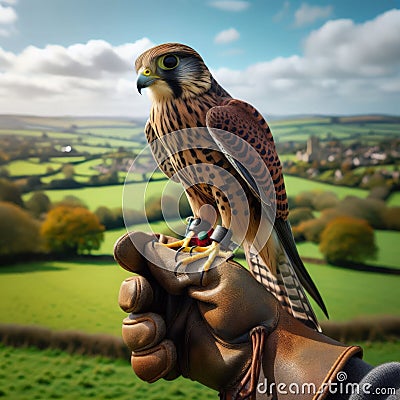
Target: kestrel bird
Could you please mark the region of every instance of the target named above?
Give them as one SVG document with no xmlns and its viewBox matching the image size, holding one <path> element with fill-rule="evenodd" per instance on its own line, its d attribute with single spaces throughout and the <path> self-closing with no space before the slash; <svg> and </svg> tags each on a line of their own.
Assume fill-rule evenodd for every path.
<svg viewBox="0 0 400 400">
<path fill-rule="evenodd" d="M 215 209 L 223 227 L 235 231 L 244 230 L 242 243 L 250 270 L 256 279 L 275 295 L 287 311 L 313 328 L 320 329 L 317 320 L 304 292 L 303 287 L 327 315 L 323 300 L 299 256 L 288 220 L 288 202 L 281 165 L 269 126 L 261 114 L 251 104 L 232 98 L 227 91 L 218 84 L 198 53 L 186 45 L 175 43 L 166 43 L 147 50 L 136 59 L 135 67 L 138 75 L 137 86 L 139 92 L 146 87 L 150 89 L 152 100 L 150 116 L 145 128 L 145 133 L 155 158 L 163 172 L 170 178 L 178 177 L 185 185 L 185 191 L 195 219 L 203 228 L 202 235 L 215 225 L 215 216 L 208 212 L 204 205 L 210 205 Z M 189 264 L 191 258 L 208 257 L 208 267 L 213 258 L 223 250 L 216 239 L 209 246 L 195 248 L 196 254 L 187 258 Z M 184 240 L 175 244 L 183 250 L 188 250 L 196 237 L 199 244 L 199 229 L 191 229 Z M 167 140 L 171 132 L 192 128 L 188 133 L 173 137 L 172 142 Z M 209 134 L 205 135 L 197 133 L 201 127 L 206 127 Z M 272 209 L 275 215 L 269 215 Z"/>
</svg>

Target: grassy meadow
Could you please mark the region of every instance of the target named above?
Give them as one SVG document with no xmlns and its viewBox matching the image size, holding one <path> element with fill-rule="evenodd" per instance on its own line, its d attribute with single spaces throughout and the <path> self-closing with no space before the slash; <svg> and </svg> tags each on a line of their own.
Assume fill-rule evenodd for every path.
<svg viewBox="0 0 400 400">
<path fill-rule="evenodd" d="M 1 323 L 36 324 L 59 330 L 66 329 L 82 330 L 91 333 L 99 333 L 120 334 L 120 323 L 124 313 L 118 309 L 117 298 L 120 284 L 129 274 L 114 263 L 105 261 L 69 262 L 53 261 L 22 264 L 1 268 L 0 295 L 0 307 Z M 343 321 L 365 316 L 398 315 L 400 304 L 398 289 L 400 285 L 400 276 L 389 276 L 382 274 L 355 271 L 319 264 L 306 263 L 307 269 L 324 297 L 332 321 Z M 323 322 L 324 317 L 318 312 Z"/>
<path fill-rule="evenodd" d="M 313 181 L 303 178 L 292 176 L 285 176 L 285 184 L 288 196 L 295 196 L 299 193 L 305 191 L 334 191 L 339 198 L 343 198 L 347 196 L 367 197 L 369 192 L 366 190 L 355 188 L 340 186 L 333 186 L 329 184 Z"/>
<path fill-rule="evenodd" d="M 396 268 L 400 268 L 400 259 L 399 234 L 393 231 L 386 231 L 376 230 L 375 233 L 376 242 L 378 249 L 378 257 L 374 260 L 368 260 L 368 264 Z M 309 242 L 302 242 L 297 245 L 300 255 L 304 257 L 317 258 L 321 259 L 323 256 L 319 250 L 317 244 Z"/>
<path fill-rule="evenodd" d="M 98 357 L 93 358 L 69 354 L 56 350 L 19 349 L 0 346 L 0 358 L 4 367 L 0 373 L 0 397 L 7 399 L 29 400 L 34 399 L 63 399 L 70 400 L 91 398 L 96 399 L 145 400 L 149 399 L 158 400 L 166 399 L 187 400 L 209 400 L 218 398 L 218 393 L 195 382 L 180 378 L 172 382 L 161 380 L 151 384 L 146 384 L 140 381 L 133 373 L 128 365 L 128 361 L 107 359 Z M 394 359 L 386 355 L 395 355 L 399 353 L 399 343 L 394 342 L 378 343 L 367 343 L 360 343 L 366 351 L 365 360 L 375 366 L 383 361 L 390 361 Z"/>
<path fill-rule="evenodd" d="M 0 267 L 0 323 L 43 326 L 56 330 L 77 330 L 89 333 L 104 333 L 120 336 L 121 322 L 125 315 L 118 307 L 117 300 L 120 283 L 130 275 L 113 261 L 102 258 L 81 258 L 77 261 L 40 261 Z M 181 378 L 173 382 L 161 381 L 151 385 L 142 382 L 134 376 L 127 361 L 66 354 L 56 350 L 41 351 L 30 348 L 15 348 L 0 346 L 0 397 L 7 399 L 87 399 L 150 399 L 154 400 L 187 399 L 196 400 L 217 398 L 217 393 L 198 384 Z M 49 184 L 53 179 L 63 179 L 62 167 L 71 162 L 82 162 L 74 165 L 74 179 L 81 184 L 99 173 L 97 168 L 109 155 L 121 150 L 138 154 L 145 144 L 142 122 L 126 119 L 56 118 L 22 117 L 4 117 L 0 122 L 0 141 L 14 135 L 40 147 L 51 143 L 56 150 L 70 144 L 76 152 L 72 156 L 60 152 L 42 163 L 35 154 L 3 164 L 11 180 L 28 176 L 40 177 L 43 183 Z M 400 275 L 354 271 L 321 263 L 305 262 L 306 266 L 323 297 L 333 322 L 352 321 L 358 318 L 373 319 L 383 315 L 400 316 Z M 372 145 L 383 138 L 392 138 L 398 135 L 400 124 L 388 122 L 381 123 L 378 116 L 360 120 L 347 117 L 336 123 L 325 117 L 308 117 L 287 121 L 273 120 L 270 125 L 277 143 L 304 143 L 312 133 L 324 140 L 334 137 L 346 143 L 361 138 Z M 125 172 L 119 171 L 119 183 L 106 186 L 45 190 L 53 204 L 68 195 L 78 196 L 93 212 L 97 207 L 142 209 L 145 198 L 158 197 L 165 190 L 166 180 L 140 182 L 140 174 L 130 177 L 128 184 L 123 185 Z M 369 194 L 367 190 L 332 185 L 287 175 L 285 181 L 289 197 L 304 191 L 334 191 L 340 199 L 350 195 L 366 198 Z M 400 231 L 374 231 L 379 251 L 377 259 L 367 262 L 372 265 L 400 268 Z M 375 365 L 388 361 L 400 360 L 400 343 L 398 339 L 390 342 L 364 342 L 365 360 Z M 114 242 L 127 231 L 123 228 L 105 232 L 105 240 L 94 255 L 112 255 Z M 309 259 L 323 259 L 317 245 L 306 242 L 298 244 L 300 255 Z M 129 229 L 159 232 L 165 230 L 165 223 L 140 224 Z M 400 206 L 400 193 L 396 191 L 386 202 L 391 206 Z M 295 154 L 283 154 L 280 159 L 295 161 Z M 22 195 L 25 202 L 31 197 L 32 191 Z M 317 316 L 326 321 L 315 305 Z"/>
</svg>

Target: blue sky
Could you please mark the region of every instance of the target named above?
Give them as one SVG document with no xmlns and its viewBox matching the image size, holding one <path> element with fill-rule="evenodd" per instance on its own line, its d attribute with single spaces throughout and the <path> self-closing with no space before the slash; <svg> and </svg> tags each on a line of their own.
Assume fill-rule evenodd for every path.
<svg viewBox="0 0 400 400">
<path fill-rule="evenodd" d="M 149 100 L 135 92 L 134 60 L 140 52 L 155 44 L 171 41 L 183 42 L 195 48 L 202 56 L 218 80 L 234 96 L 248 101 L 267 114 L 345 114 L 374 112 L 400 114 L 400 0 L 360 1 L 341 1 L 329 2 L 325 0 L 291 1 L 236 0 L 232 1 L 154 0 L 148 2 L 133 0 L 0 0 L 0 113 L 25 113 L 47 115 L 113 115 L 142 116 L 148 112 Z"/>
</svg>

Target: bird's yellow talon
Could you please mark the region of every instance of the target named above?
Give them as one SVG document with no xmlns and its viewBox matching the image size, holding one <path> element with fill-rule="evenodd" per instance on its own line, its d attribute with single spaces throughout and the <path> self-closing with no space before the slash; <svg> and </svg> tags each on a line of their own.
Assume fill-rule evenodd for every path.
<svg viewBox="0 0 400 400">
<path fill-rule="evenodd" d="M 194 234 L 194 232 L 189 232 L 189 233 L 184 239 L 169 243 L 163 243 L 162 245 L 168 248 L 169 248 L 173 249 L 178 248 L 178 252 L 185 251 L 185 249 L 189 247 L 190 242 Z"/>
<path fill-rule="evenodd" d="M 203 271 L 206 271 L 210 269 L 214 262 L 217 257 L 228 258 L 232 255 L 232 252 L 226 251 L 222 251 L 219 243 L 213 242 L 210 246 L 206 247 L 196 247 L 196 251 L 194 254 L 191 250 L 191 248 L 186 249 L 183 251 L 189 251 L 192 256 L 184 258 L 179 262 L 179 266 L 186 265 L 201 259 L 206 259 L 205 263 L 203 266 Z"/>
</svg>

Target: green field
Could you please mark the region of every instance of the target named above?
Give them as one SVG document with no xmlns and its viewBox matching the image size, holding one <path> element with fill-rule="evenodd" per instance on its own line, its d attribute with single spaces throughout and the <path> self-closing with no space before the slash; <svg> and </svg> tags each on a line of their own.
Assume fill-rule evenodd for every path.
<svg viewBox="0 0 400 400">
<path fill-rule="evenodd" d="M 98 171 L 93 167 L 95 167 L 102 163 L 102 159 L 93 159 L 95 160 L 91 160 L 78 164 L 79 165 L 74 165 L 74 170 L 76 174 L 89 175 L 97 175 Z"/>
<path fill-rule="evenodd" d="M 378 250 L 378 255 L 376 260 L 368 260 L 369 264 L 394 268 L 400 268 L 400 247 L 399 245 L 400 233 L 395 231 L 385 231 L 375 230 L 376 243 Z M 323 259 L 323 256 L 320 252 L 317 244 L 310 242 L 303 242 L 296 245 L 302 257 L 307 257 Z"/>
<path fill-rule="evenodd" d="M 384 138 L 397 137 L 399 133 L 399 125 L 395 123 L 376 123 L 367 120 L 350 123 L 333 123 L 327 118 L 305 118 L 305 119 L 282 121 L 271 121 L 270 126 L 276 142 L 281 143 L 290 141 L 301 142 L 305 142 L 310 135 L 316 135 L 323 140 L 328 139 L 328 136 L 333 138 L 340 139 L 344 141 L 349 140 L 360 139 L 371 144 L 375 144 Z"/>
<path fill-rule="evenodd" d="M 217 399 L 217 392 L 190 380 L 182 378 L 170 382 L 163 380 L 150 384 L 141 381 L 133 374 L 128 361 L 72 355 L 55 350 L 40 351 L 32 348 L 24 349 L 18 349 L 0 346 L 0 358 L 2 362 L 2 370 L 0 374 L 0 397 L 10 400 L 57 399 L 73 400 L 91 398 L 96 399 L 145 400 L 164 400 L 168 399 L 185 400 L 205 400 Z M 389 342 L 387 343 L 360 343 L 364 350 L 364 360 L 373 365 L 400 359 L 399 342 Z"/>
<path fill-rule="evenodd" d="M 0 268 L 0 322 L 41 325 L 56 329 L 76 329 L 88 332 L 102 332 L 119 335 L 120 323 L 123 314 L 117 307 L 117 297 L 120 284 L 129 274 L 114 263 L 97 261 L 78 262 L 38 262 L 25 265 L 18 265 Z M 400 299 L 398 295 L 400 276 L 396 276 L 347 270 L 324 265 L 307 264 L 308 269 L 324 297 L 332 319 L 340 321 L 366 315 L 399 315 Z"/>
<path fill-rule="evenodd" d="M 3 368 L 0 374 L 0 397 L 6 399 L 20 400 L 43 399 L 59 399 L 71 400 L 92 398 L 97 399 L 145 400 L 167 399 L 190 400 L 216 399 L 219 395 L 214 391 L 192 381 L 181 378 L 171 382 L 161 380 L 151 385 L 141 381 L 136 377 L 131 369 L 128 361 L 104 359 L 71 355 L 57 351 L 40 351 L 33 349 L 17 349 L 6 347 L 0 347 L 0 356 Z"/>
<path fill-rule="evenodd" d="M 99 250 L 94 251 L 93 254 L 100 254 L 111 255 L 113 251 L 114 244 L 116 240 L 127 232 L 127 228 L 123 228 L 104 232 L 104 240 Z M 165 221 L 158 221 L 160 222 L 138 224 L 133 226 L 129 227 L 129 231 L 135 230 L 136 231 L 141 231 L 149 233 L 163 233 L 167 228 Z M 173 229 L 176 227 L 178 223 L 176 220 L 171 223 Z M 174 229 L 174 232 L 179 232 Z M 182 235 L 185 232 L 181 232 Z"/>
<path fill-rule="evenodd" d="M 400 276 L 388 275 L 375 273 L 355 271 L 322 264 L 305 263 L 308 270 L 325 301 L 331 320 L 336 321 L 350 320 L 360 317 L 377 315 L 394 315 L 399 316 L 400 304 L 400 299 L 398 295 L 398 289 L 400 286 Z M 316 305 L 313 305 L 317 315 L 323 322 L 324 318 Z"/>
<path fill-rule="evenodd" d="M 129 125 L 123 125 L 118 127 L 114 126 L 93 127 L 89 127 L 85 128 L 85 127 L 78 129 L 79 134 L 87 135 L 89 133 L 97 136 L 112 137 L 118 139 L 126 140 L 135 137 L 139 138 L 140 135 L 143 135 L 143 127 L 133 127 Z"/>
<path fill-rule="evenodd" d="M 1 322 L 41 325 L 56 329 L 76 329 L 88 332 L 104 332 L 119 335 L 120 331 L 121 319 L 124 315 L 118 306 L 117 299 L 120 284 L 129 274 L 114 263 L 96 261 L 98 262 L 40 262 L 14 266 L 0 269 L 1 278 L 0 285 L 1 296 L 0 315 Z"/>
<path fill-rule="evenodd" d="M 12 162 L 7 165 L 7 169 L 9 170 L 10 176 L 29 175 L 38 175 L 45 174 L 50 167 L 54 170 L 60 169 L 63 163 L 51 162 L 46 162 L 40 163 L 36 161 L 30 160 L 18 160 Z"/>
<path fill-rule="evenodd" d="M 389 197 L 388 202 L 387 202 L 389 206 L 395 206 L 400 207 L 400 192 L 395 192 L 397 193 L 394 193 Z"/>
<path fill-rule="evenodd" d="M 28 137 L 38 138 L 42 137 L 44 130 L 22 129 L 13 130 L 7 129 L 1 129 L 0 127 L 0 138 L 2 134 L 3 135 L 23 136 Z M 46 135 L 50 138 L 57 139 L 72 140 L 73 138 L 72 133 L 57 132 L 47 131 L 46 129 Z"/>
<path fill-rule="evenodd" d="M 356 196 L 364 198 L 368 196 L 369 192 L 366 190 L 341 186 L 336 186 L 324 183 L 313 181 L 308 179 L 291 176 L 285 176 L 285 184 L 288 196 L 295 196 L 299 193 L 305 191 L 311 191 L 315 190 L 320 191 L 331 191 L 335 193 L 339 198 L 343 198 L 347 196 Z"/>
<path fill-rule="evenodd" d="M 57 202 L 61 200 L 66 196 L 71 195 L 78 197 L 93 211 L 100 206 L 105 206 L 112 208 L 121 207 L 123 199 L 123 190 L 127 191 L 126 206 L 129 208 L 138 210 L 143 208 L 144 198 L 159 197 L 168 181 L 164 180 L 149 183 L 145 182 L 135 183 L 129 184 L 125 186 L 120 185 L 116 185 L 97 187 L 92 187 L 76 189 L 50 190 L 46 191 L 46 193 L 52 202 Z M 31 194 L 27 194 L 23 197 L 25 201 Z"/>
<path fill-rule="evenodd" d="M 128 208 L 140 210 L 143 206 L 143 202 L 145 198 L 158 197 L 163 193 L 167 180 L 162 181 L 131 183 L 124 187 L 120 185 L 115 185 L 99 187 L 90 187 L 78 189 L 50 190 L 45 192 L 53 202 L 58 202 L 68 195 L 72 195 L 81 199 L 91 210 L 95 210 L 98 206 L 106 206 L 110 208 L 122 207 L 123 192 L 125 189 L 126 193 L 125 201 Z M 295 196 L 300 192 L 313 190 L 324 191 L 333 191 L 341 198 L 351 195 L 362 197 L 368 196 L 368 191 L 362 189 L 334 186 L 297 177 L 290 176 L 286 176 L 285 179 L 287 191 L 290 196 Z M 90 174 L 90 164 L 95 166 L 96 162 L 85 163 L 75 169 L 81 173 Z M 32 194 L 25 194 L 23 197 L 26 201 Z M 84 180 L 84 177 L 77 177 L 77 180 Z M 45 178 L 46 181 L 50 178 Z"/>
<path fill-rule="evenodd" d="M 71 190 L 72 189 L 54 190 L 48 190 L 46 193 L 52 202 L 56 202 L 61 201 L 65 197 L 71 195 L 78 197 L 93 211 L 98 207 L 105 205 L 110 208 L 122 207 L 122 195 L 123 187 L 120 185 L 114 185 L 112 186 L 107 186 L 92 188 L 91 187 Z M 31 194 L 27 194 L 23 197 L 25 201 Z"/>
<path fill-rule="evenodd" d="M 79 152 L 91 154 L 100 154 L 109 153 L 110 151 L 110 149 L 105 147 L 99 147 L 81 144 L 79 144 L 74 146 L 75 150 Z"/>
<path fill-rule="evenodd" d="M 121 337 L 121 322 L 125 315 L 118 307 L 117 301 L 120 283 L 130 275 L 111 260 L 82 258 L 78 261 L 33 262 L 0 268 L 0 323 L 44 326 L 56 330 L 77 330 L 89 333 L 105 333 Z M 182 379 L 172 382 L 161 381 L 151 385 L 142 382 L 133 375 L 128 361 L 70 355 L 56 350 L 17 349 L 0 346 L 0 397 L 7 399 L 101 399 L 204 400 L 217 398 L 217 393 L 189 380 Z M 93 167 L 103 162 L 101 154 L 116 152 L 120 146 L 137 154 L 145 145 L 143 123 L 126 119 L 94 118 L 54 118 L 2 116 L 0 130 L 0 141 L 5 135 L 17 138 L 26 146 L 23 158 L 2 165 L 12 177 L 23 175 L 42 175 L 50 168 L 57 170 L 71 162 L 82 161 L 88 154 L 100 156 L 96 159 L 74 165 L 75 180 L 86 183 L 91 175 L 99 175 Z M 400 316 L 400 276 L 349 270 L 328 265 L 307 262 L 306 266 L 324 299 L 332 321 L 352 321 L 357 318 L 372 319 L 383 315 Z M 379 117 L 363 118 L 341 118 L 341 123 L 333 123 L 330 117 L 307 117 L 283 121 L 271 121 L 271 128 L 276 142 L 304 142 L 312 135 L 318 135 L 322 141 L 338 138 L 345 145 L 360 140 L 372 144 L 398 137 L 400 124 L 387 121 L 379 124 Z M 168 180 L 147 182 L 69 190 L 51 190 L 45 191 L 53 203 L 69 195 L 78 196 L 93 212 L 97 207 L 120 208 L 123 201 L 126 208 L 139 210 L 143 208 L 145 198 L 160 197 Z M 365 198 L 369 194 L 366 190 L 331 185 L 291 176 L 285 176 L 287 192 L 291 198 L 304 191 L 333 191 L 341 198 L 351 195 Z M 400 268 L 400 232 L 376 231 L 376 241 L 379 248 L 378 259 L 367 263 L 381 266 Z M 375 365 L 383 362 L 400 359 L 400 341 L 361 343 L 365 350 L 365 359 Z M 125 228 L 105 232 L 105 240 L 94 254 L 111 255 L 115 241 L 126 232 Z M 318 246 L 312 243 L 302 243 L 297 246 L 302 257 L 322 259 Z M 129 229 L 159 232 L 165 231 L 165 223 L 135 225 Z M 60 153 L 51 152 L 50 162 L 39 163 L 40 150 L 49 147 Z M 392 194 L 387 203 L 391 206 L 400 206 L 400 192 Z M 73 158 L 61 153 L 61 147 L 70 144 L 75 152 Z M 65 174 L 59 173 L 41 179 L 45 183 L 64 178 Z M 142 180 L 141 172 L 128 176 L 129 182 Z M 294 154 L 282 154 L 282 161 L 296 160 Z M 318 318 L 325 323 L 325 318 L 313 302 Z M 28 200 L 33 193 L 25 193 L 23 199 Z M 118 172 L 121 181 L 124 173 Z M 142 159 L 144 165 L 148 159 Z"/>
</svg>

